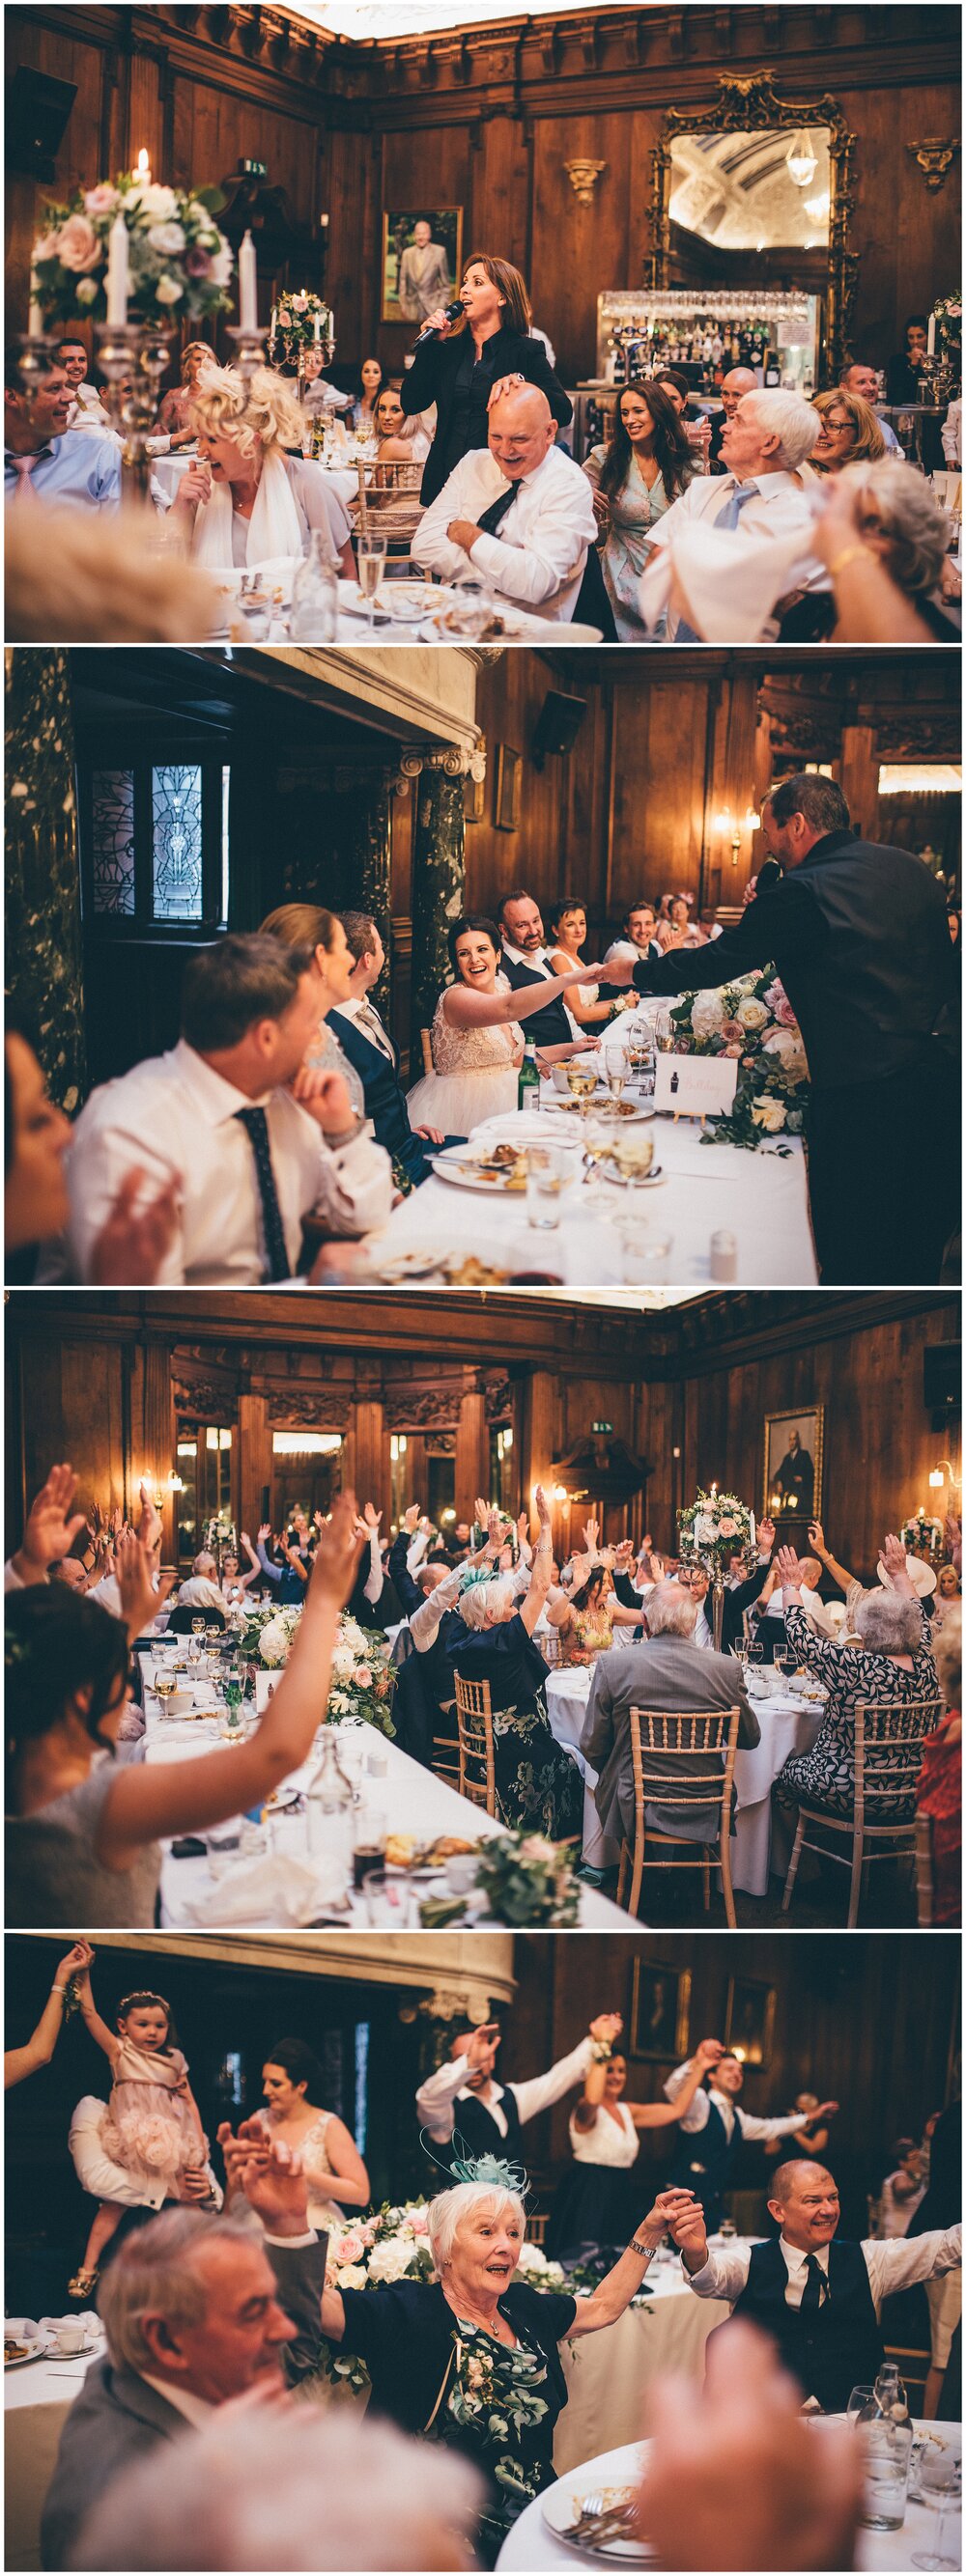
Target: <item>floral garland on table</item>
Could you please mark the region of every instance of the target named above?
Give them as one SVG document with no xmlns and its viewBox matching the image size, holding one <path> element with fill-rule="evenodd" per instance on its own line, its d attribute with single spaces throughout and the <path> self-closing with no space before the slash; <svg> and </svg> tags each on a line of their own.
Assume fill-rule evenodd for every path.
<svg viewBox="0 0 966 2576">
<path fill-rule="evenodd" d="M 404 2279 L 432 2282 L 437 2279 L 428 2237 L 428 2205 L 424 2200 L 396 2205 L 384 2203 L 376 2215 L 329 2237 L 326 2276 L 329 2287 L 365 2290 Z M 328 2348 L 316 2376 L 357 2396 L 370 2387 L 369 2373 L 360 2357 Z M 562 2267 L 549 2261 L 538 2246 L 523 2244 L 518 2268 L 519 2276 L 532 2286 L 558 2290 L 567 2284 Z"/>
<path fill-rule="evenodd" d="M 320 298 L 303 290 L 296 294 L 284 292 L 273 307 L 269 341 L 269 355 L 277 364 L 280 345 L 282 360 L 295 365 L 309 348 L 321 347 L 328 364 L 334 349 L 334 320 L 332 309 Z M 315 328 L 316 317 L 319 324 L 318 335 Z"/>
<path fill-rule="evenodd" d="M 499 1923 L 514 1928 L 541 1926 L 570 1927 L 578 1921 L 581 1889 L 574 1867 L 574 1843 L 555 1844 L 541 1835 L 520 1828 L 480 1842 L 473 1888 L 485 1899 L 485 1912 L 474 1909 L 472 1892 L 455 1896 L 429 1894 L 420 1906 L 420 1919 L 423 1929 L 441 1929 L 463 1918 L 469 1909 L 475 1921 Z"/>
<path fill-rule="evenodd" d="M 801 1034 L 791 1006 L 772 965 L 721 988 L 683 995 L 671 1011 L 677 1052 L 736 1059 L 739 1066 L 734 1106 L 728 1116 L 716 1117 L 701 1141 L 706 1144 L 725 1142 L 753 1151 L 774 1135 L 802 1133 L 809 1099 L 808 1065 Z M 778 1154 L 788 1154 L 788 1146 L 778 1146 Z"/>
<path fill-rule="evenodd" d="M 918 1511 L 912 1515 L 902 1524 L 899 1535 L 907 1552 L 927 1559 L 940 1549 L 943 1535 L 942 1525 L 938 1518 L 928 1515 L 921 1506 Z"/>
<path fill-rule="evenodd" d="M 128 316 L 133 322 L 168 325 L 187 316 L 194 320 L 227 308 L 234 263 L 231 247 L 214 220 L 214 208 L 222 202 L 215 188 L 186 192 L 122 173 L 115 182 L 75 190 L 67 204 L 46 206 L 46 231 L 32 244 L 32 297 L 40 305 L 46 323 L 107 317 L 106 282 L 110 233 L 118 213 L 123 213 L 128 236 L 129 285 Z"/>
<path fill-rule="evenodd" d="M 695 1503 L 681 1510 L 678 1515 L 679 1539 L 682 1555 L 703 1565 L 709 1571 L 724 1570 L 735 1554 L 750 1556 L 755 1546 L 755 1524 L 753 1515 L 738 1497 L 729 1493 L 709 1493 L 700 1488 Z"/>
<path fill-rule="evenodd" d="M 332 1656 L 332 1679 L 324 1723 L 336 1725 L 344 1719 L 368 1723 L 394 1741 L 396 1731 L 389 1713 L 394 1681 L 389 1647 L 343 1612 Z M 242 1655 L 273 1670 L 285 1665 L 302 1615 L 301 1605 L 246 1609 L 240 1638 Z"/>
</svg>

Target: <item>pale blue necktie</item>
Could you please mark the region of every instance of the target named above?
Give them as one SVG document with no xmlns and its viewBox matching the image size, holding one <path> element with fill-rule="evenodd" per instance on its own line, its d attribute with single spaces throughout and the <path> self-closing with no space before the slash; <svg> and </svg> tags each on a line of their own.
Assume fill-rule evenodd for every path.
<svg viewBox="0 0 966 2576">
<path fill-rule="evenodd" d="M 759 486 L 753 481 L 741 486 L 735 485 L 730 493 L 723 509 L 715 518 L 712 524 L 716 530 L 734 530 L 738 525 L 740 514 L 747 502 L 758 493 Z M 694 641 L 699 642 L 703 640 L 685 620 L 680 619 L 676 630 L 675 641 Z"/>
</svg>

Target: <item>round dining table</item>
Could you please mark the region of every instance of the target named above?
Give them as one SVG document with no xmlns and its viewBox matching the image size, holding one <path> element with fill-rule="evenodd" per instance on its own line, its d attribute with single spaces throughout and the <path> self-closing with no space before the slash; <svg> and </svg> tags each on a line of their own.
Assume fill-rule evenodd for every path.
<svg viewBox="0 0 966 2576">
<path fill-rule="evenodd" d="M 87 2371 L 106 2349 L 103 2333 L 96 2318 L 90 2322 L 97 2335 L 91 2350 L 65 2358 L 49 2352 L 30 2362 L 5 2368 L 4 2481 L 5 2515 L 4 2565 L 9 2571 L 40 2569 L 40 2518 L 56 2460 L 61 2432 L 69 2410 L 81 2392 Z"/>
<path fill-rule="evenodd" d="M 733 1785 L 738 1818 L 732 1844 L 732 1878 L 735 1889 L 757 1896 L 767 1895 L 772 1863 L 772 1784 L 790 1755 L 811 1749 L 821 1724 L 826 1693 L 817 1691 L 814 1699 L 807 1700 L 790 1687 L 774 1688 L 769 1675 L 751 1678 L 748 1694 L 761 1731 L 758 1747 L 737 1750 Z M 592 1685 L 593 1667 L 574 1666 L 551 1669 L 547 1683 L 547 1703 L 552 1731 L 560 1744 L 579 1751 Z M 596 1869 L 616 1869 L 620 1858 L 620 1844 L 601 1827 L 594 1799 L 597 1774 L 581 1754 L 585 1782 L 583 1860 Z"/>
<path fill-rule="evenodd" d="M 502 2576 L 509 2576 L 509 2571 L 573 2571 L 578 2564 L 602 2569 L 616 2561 L 585 2549 L 578 2551 L 554 2534 L 544 2514 L 544 2502 L 560 2497 L 560 2482 L 544 2498 L 536 2497 L 514 2524 L 495 2563 Z M 860 2570 L 909 2571 L 915 2555 L 930 2552 L 934 2548 L 937 2517 L 929 2507 L 909 2496 L 902 2526 L 890 2531 L 859 2529 L 855 2563 Z M 576 2474 L 572 2472 L 562 2481 L 565 2496 L 575 2487 L 585 2494 L 614 2486 L 635 2486 L 641 2481 L 647 2448 L 637 2439 L 589 2456 Z M 917 2432 L 937 2435 L 959 2458 L 962 2444 L 961 2426 L 919 2426 Z M 945 2545 L 950 2559 L 960 2565 L 961 2515 L 948 2513 Z M 645 2557 L 634 2561 L 622 2551 L 626 2563 L 648 2564 Z M 686 2516 L 686 2498 L 682 2496 L 682 2525 Z"/>
</svg>

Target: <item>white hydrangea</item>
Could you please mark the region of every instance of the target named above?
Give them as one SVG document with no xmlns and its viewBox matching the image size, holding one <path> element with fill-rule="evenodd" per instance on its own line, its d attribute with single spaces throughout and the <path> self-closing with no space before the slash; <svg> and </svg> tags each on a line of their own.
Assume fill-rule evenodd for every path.
<svg viewBox="0 0 966 2576">
<path fill-rule="evenodd" d="M 262 1629 L 259 1638 L 259 1651 L 262 1662 L 271 1667 L 277 1667 L 286 1661 L 290 1644 L 290 1633 L 281 1619 L 271 1619 Z"/>
<path fill-rule="evenodd" d="M 393 2283 L 405 2276 L 412 2257 L 412 2245 L 393 2238 L 373 2247 L 369 2262 L 369 2281 L 383 2281 Z"/>
<path fill-rule="evenodd" d="M 724 1025 L 725 1014 L 720 993 L 713 990 L 697 993 L 692 1007 L 691 1022 L 695 1037 L 702 1041 L 719 1033 Z"/>
<path fill-rule="evenodd" d="M 125 193 L 124 203 L 126 209 L 137 207 L 150 224 L 163 224 L 175 217 L 177 202 L 174 189 L 157 183 L 150 183 L 133 188 Z"/>
</svg>

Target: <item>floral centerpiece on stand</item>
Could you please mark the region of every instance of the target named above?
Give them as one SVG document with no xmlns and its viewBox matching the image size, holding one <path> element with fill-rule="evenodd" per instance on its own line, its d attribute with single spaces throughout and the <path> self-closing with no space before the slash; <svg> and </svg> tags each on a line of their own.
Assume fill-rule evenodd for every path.
<svg viewBox="0 0 966 2576">
<path fill-rule="evenodd" d="M 396 1738 L 390 1710 L 394 1679 L 388 1644 L 342 1613 L 332 1658 L 332 1678 L 324 1723 L 335 1725 L 344 1720 L 371 1724 L 390 1739 Z M 240 1642 L 242 1654 L 252 1663 L 276 1670 L 286 1663 L 302 1613 L 301 1604 L 280 1606 L 258 1605 L 245 1610 Z"/>
<path fill-rule="evenodd" d="M 801 1134 L 809 1099 L 808 1063 L 796 1017 L 772 966 L 722 987 L 682 995 L 670 1012 L 677 1052 L 736 1059 L 739 1068 L 734 1105 L 729 1115 L 712 1120 L 702 1143 L 728 1142 L 752 1151 L 775 1136 Z M 786 1154 L 789 1147 L 778 1145 L 777 1152 Z"/>
<path fill-rule="evenodd" d="M 574 1867 L 575 1843 L 556 1843 L 525 1828 L 485 1839 L 479 1845 L 473 1888 L 457 1895 L 430 1893 L 419 1908 L 423 1929 L 442 1929 L 469 1914 L 476 1925 L 490 1921 L 514 1928 L 546 1926 L 565 1929 L 578 1921 L 581 1889 Z"/>
<path fill-rule="evenodd" d="M 334 319 L 331 307 L 315 294 L 301 290 L 297 293 L 285 292 L 279 297 L 272 309 L 269 338 L 269 356 L 273 363 L 283 362 L 297 367 L 301 374 L 301 360 L 310 348 L 321 347 L 326 364 L 330 361 L 334 351 Z"/>
<path fill-rule="evenodd" d="M 754 1515 L 734 1493 L 720 1493 L 714 1483 L 708 1492 L 700 1488 L 695 1503 L 679 1511 L 678 1520 L 680 1553 L 686 1563 L 697 1564 L 709 1575 L 714 1619 L 714 1645 L 719 1652 L 721 1645 L 725 1573 L 733 1558 L 740 1555 L 749 1566 L 755 1559 L 756 1533 Z"/>
<path fill-rule="evenodd" d="M 404 2279 L 432 2282 L 437 2278 L 428 2237 L 428 2204 L 423 2200 L 394 2205 L 385 2202 L 377 2214 L 330 2236 L 325 2274 L 330 2287 L 366 2290 Z M 357 2355 L 345 2354 L 330 2347 L 317 2375 L 334 2388 L 357 2396 L 368 2390 L 370 2383 L 366 2365 Z M 538 2246 L 525 2243 L 520 2254 L 519 2278 L 544 2289 L 562 2289 L 566 2276 L 560 2265 L 550 2262 Z M 446 2188 L 446 2177 L 440 2175 L 440 2189 Z"/>
<path fill-rule="evenodd" d="M 184 191 L 124 172 L 113 183 L 103 182 L 90 189 L 76 188 L 66 204 L 45 207 L 45 229 L 31 247 L 32 301 L 40 306 L 46 326 L 88 318 L 103 322 L 107 313 L 106 285 L 111 232 L 118 215 L 122 215 L 128 236 L 128 320 L 167 329 L 186 316 L 195 321 L 227 308 L 234 263 L 231 247 L 213 217 L 221 195 L 214 189 Z"/>
<path fill-rule="evenodd" d="M 943 1527 L 939 1519 L 928 1514 L 922 1506 L 901 1525 L 900 1535 L 902 1543 L 908 1553 L 918 1556 L 929 1562 L 938 1557 L 941 1551 L 943 1539 Z"/>
</svg>

